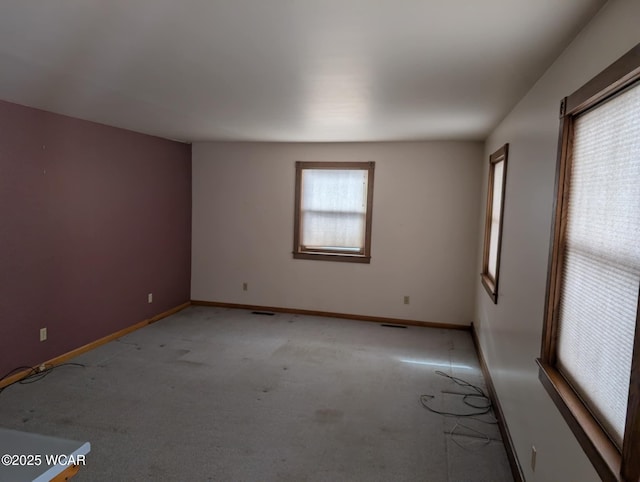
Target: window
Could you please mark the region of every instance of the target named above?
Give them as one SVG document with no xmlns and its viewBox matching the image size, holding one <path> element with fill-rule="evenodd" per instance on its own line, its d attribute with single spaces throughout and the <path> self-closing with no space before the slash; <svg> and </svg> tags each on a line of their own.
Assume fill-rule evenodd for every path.
<svg viewBox="0 0 640 482">
<path fill-rule="evenodd" d="M 508 148 L 507 143 L 490 156 L 489 181 L 488 186 L 486 211 L 485 232 L 481 281 L 494 303 L 497 303 L 501 244 L 502 234 L 502 222 L 504 207 L 504 195 L 505 191 Z"/>
<path fill-rule="evenodd" d="M 640 326 L 638 319 L 640 274 L 640 44 L 561 103 L 561 132 L 556 187 L 556 196 L 541 358 L 537 361 L 540 367 L 540 379 L 603 480 L 639 481 L 640 477 Z"/>
<path fill-rule="evenodd" d="M 294 238 L 293 258 L 370 263 L 370 258 L 373 185 L 375 163 L 359 162 L 296 162 Z"/>
</svg>

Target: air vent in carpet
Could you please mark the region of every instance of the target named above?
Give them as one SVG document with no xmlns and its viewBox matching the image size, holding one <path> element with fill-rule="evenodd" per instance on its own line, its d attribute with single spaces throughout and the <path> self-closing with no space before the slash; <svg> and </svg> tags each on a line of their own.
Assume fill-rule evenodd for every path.
<svg viewBox="0 0 640 482">
<path fill-rule="evenodd" d="M 252 314 L 261 315 L 270 316 L 274 316 L 274 314 L 273 312 L 259 311 L 253 311 Z"/>
<path fill-rule="evenodd" d="M 379 326 L 394 328 L 404 328 L 404 329 L 408 328 L 408 327 L 404 325 L 394 324 L 382 324 Z"/>
</svg>

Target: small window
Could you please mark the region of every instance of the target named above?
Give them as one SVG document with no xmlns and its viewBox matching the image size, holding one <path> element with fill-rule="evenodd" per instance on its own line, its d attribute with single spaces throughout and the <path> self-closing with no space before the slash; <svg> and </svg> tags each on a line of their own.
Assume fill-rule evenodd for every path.
<svg viewBox="0 0 640 482">
<path fill-rule="evenodd" d="M 506 180 L 508 145 L 507 143 L 490 156 L 489 178 L 487 196 L 485 230 L 482 271 L 480 280 L 495 304 L 497 303 L 502 231 L 502 222 L 504 207 L 504 199 Z"/>
<path fill-rule="evenodd" d="M 539 359 L 540 379 L 603 480 L 639 481 L 640 477 L 640 330 L 638 322 L 638 305 L 640 276 L 640 44 L 583 87 L 561 102 L 561 132 L 556 187 L 556 197 L 541 359 Z"/>
<path fill-rule="evenodd" d="M 296 162 L 296 171 L 294 234 L 293 258 L 369 263 L 371 256 L 371 228 L 374 172 L 375 162 Z"/>
</svg>

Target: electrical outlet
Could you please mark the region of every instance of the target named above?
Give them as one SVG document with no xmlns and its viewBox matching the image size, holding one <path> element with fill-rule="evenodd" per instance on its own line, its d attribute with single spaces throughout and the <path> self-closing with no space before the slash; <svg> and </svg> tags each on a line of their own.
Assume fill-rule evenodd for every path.
<svg viewBox="0 0 640 482">
<path fill-rule="evenodd" d="M 536 461 L 537 455 L 537 451 L 535 447 L 536 446 L 532 446 L 531 453 L 531 470 L 535 472 Z"/>
<path fill-rule="evenodd" d="M 148 303 L 152 303 L 153 301 L 153 293 L 149 293 L 148 296 Z"/>
<path fill-rule="evenodd" d="M 410 297 L 408 296 L 404 296 L 404 303 L 405 305 L 409 305 L 410 303 Z"/>
<path fill-rule="evenodd" d="M 248 284 L 247 282 L 243 282 L 242 287 L 243 291 L 248 291 Z"/>
<path fill-rule="evenodd" d="M 40 336 L 40 341 L 43 342 L 47 340 L 47 328 L 45 327 L 46 328 L 41 328 L 40 331 L 39 338 Z"/>
</svg>

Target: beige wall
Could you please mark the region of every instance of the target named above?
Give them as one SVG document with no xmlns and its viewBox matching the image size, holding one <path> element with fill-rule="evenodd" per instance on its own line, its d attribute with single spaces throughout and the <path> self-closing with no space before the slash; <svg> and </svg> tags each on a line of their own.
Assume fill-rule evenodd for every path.
<svg viewBox="0 0 640 482">
<path fill-rule="evenodd" d="M 476 265 L 476 237 L 479 227 L 482 156 L 482 144 L 475 142 L 290 144 L 266 143 L 194 143 L 193 148 L 193 216 L 192 299 L 271 306 L 460 324 L 468 324 L 472 320 Z M 296 161 L 376 161 L 372 234 L 372 260 L 370 265 L 362 264 L 300 260 L 292 259 L 294 177 Z M 411 305 L 403 305 L 403 295 L 411 296 Z M 250 284 L 247 292 L 242 291 L 242 282 Z"/>
<path fill-rule="evenodd" d="M 574 91 L 640 41 L 640 1 L 610 1 L 580 34 L 487 140 L 485 157 L 506 142 L 511 143 L 506 188 L 499 305 L 493 305 L 480 283 L 476 283 L 476 320 L 482 345 L 527 481 L 573 481 L 580 482 L 600 480 L 538 380 L 534 359 L 539 356 L 543 315 L 559 122 L 558 117 L 560 99 Z M 535 473 L 530 468 L 531 445 L 537 448 L 537 465 Z M 480 200 L 484 199 L 487 165 L 485 161 L 483 191 Z M 481 248 L 481 238 L 478 238 L 478 253 Z"/>
</svg>

